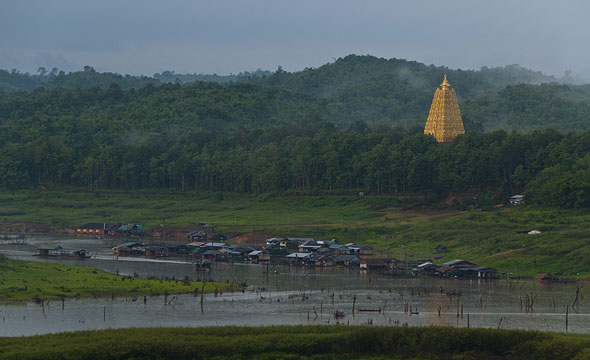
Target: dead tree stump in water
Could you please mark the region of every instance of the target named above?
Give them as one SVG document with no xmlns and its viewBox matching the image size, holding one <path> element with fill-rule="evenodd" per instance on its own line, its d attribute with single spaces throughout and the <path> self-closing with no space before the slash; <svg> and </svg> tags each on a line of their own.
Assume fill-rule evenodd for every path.
<svg viewBox="0 0 590 360">
<path fill-rule="evenodd" d="M 569 305 L 566 305 L 566 316 L 565 327 L 567 333 L 568 331 L 568 323 L 569 309 Z"/>
</svg>

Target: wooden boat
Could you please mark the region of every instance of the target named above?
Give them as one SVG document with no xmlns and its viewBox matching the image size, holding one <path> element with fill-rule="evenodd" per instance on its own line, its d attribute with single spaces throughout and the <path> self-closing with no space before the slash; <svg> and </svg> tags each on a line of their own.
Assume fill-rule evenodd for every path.
<svg viewBox="0 0 590 360">
<path fill-rule="evenodd" d="M 204 260 L 196 260 L 194 263 L 197 271 L 207 271 L 210 269 L 212 262 L 206 259 L 202 259 Z"/>
</svg>

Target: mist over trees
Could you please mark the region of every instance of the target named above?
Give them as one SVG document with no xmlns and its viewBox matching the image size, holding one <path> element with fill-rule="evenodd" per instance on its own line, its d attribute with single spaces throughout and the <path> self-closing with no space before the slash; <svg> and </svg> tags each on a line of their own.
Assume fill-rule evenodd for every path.
<svg viewBox="0 0 590 360">
<path fill-rule="evenodd" d="M 36 76 L 0 70 L 0 185 L 2 189 L 27 188 L 38 184 L 80 186 L 93 190 L 115 190 L 227 191 L 245 193 L 319 193 L 363 191 L 376 194 L 424 194 L 439 199 L 451 193 L 486 194 L 504 202 L 512 193 L 526 191 L 529 203 L 571 207 L 589 207 L 590 87 L 559 84 L 540 73 L 515 66 L 474 71 L 453 70 L 397 59 L 384 60 L 369 56 L 349 56 L 323 66 L 294 73 L 284 71 L 245 73 L 225 78 L 208 74 L 210 82 L 192 81 L 206 75 L 182 75 L 166 72 L 148 78 L 97 72 L 90 67 L 68 75 L 55 69 L 40 68 Z M 467 133 L 450 145 L 441 145 L 422 133 L 432 97 L 445 72 L 458 95 Z"/>
</svg>

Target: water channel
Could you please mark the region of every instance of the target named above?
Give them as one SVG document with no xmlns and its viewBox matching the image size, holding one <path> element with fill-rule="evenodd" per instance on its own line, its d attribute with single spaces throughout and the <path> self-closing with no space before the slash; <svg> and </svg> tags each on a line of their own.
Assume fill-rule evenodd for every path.
<svg viewBox="0 0 590 360">
<path fill-rule="evenodd" d="M 565 331 L 566 307 L 569 305 L 568 332 L 590 333 L 590 308 L 584 306 L 583 291 L 579 306 L 571 310 L 576 293 L 576 284 L 551 284 L 528 280 L 503 280 L 487 281 L 414 277 L 410 278 L 395 278 L 383 274 L 352 269 L 327 268 L 323 269 L 274 266 L 267 273 L 265 265 L 216 263 L 208 273 L 196 271 L 188 259 L 151 260 L 134 258 L 114 260 L 108 247 L 100 240 L 51 235 L 29 237 L 26 245 L 0 245 L 0 253 L 12 259 L 51 261 L 82 266 L 89 266 L 124 275 L 138 275 L 143 277 L 204 279 L 235 282 L 248 284 L 244 292 L 217 294 L 206 294 L 202 311 L 200 298 L 191 294 L 171 296 L 152 296 L 144 303 L 143 298 L 124 297 L 88 299 L 66 299 L 63 309 L 61 301 L 50 301 L 43 307 L 32 302 L 0 305 L 0 336 L 19 336 L 80 330 L 129 327 L 249 325 L 257 326 L 291 324 L 368 324 L 394 326 L 417 326 L 446 325 L 450 326 Z M 44 243 L 58 243 L 65 247 L 82 247 L 94 254 L 93 258 L 84 260 L 42 259 L 32 256 L 37 246 Z M 526 311 L 525 300 L 527 295 L 536 298 L 532 311 Z M 410 314 L 409 307 L 416 313 Z"/>
</svg>

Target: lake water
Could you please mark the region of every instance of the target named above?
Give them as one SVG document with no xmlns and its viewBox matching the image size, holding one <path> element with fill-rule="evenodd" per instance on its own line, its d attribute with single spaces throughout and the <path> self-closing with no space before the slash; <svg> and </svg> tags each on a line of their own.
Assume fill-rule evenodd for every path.
<svg viewBox="0 0 590 360">
<path fill-rule="evenodd" d="M 405 325 L 414 326 L 447 325 L 451 326 L 565 331 L 565 306 L 569 305 L 569 332 L 590 333 L 590 309 L 584 306 L 583 290 L 580 305 L 573 311 L 571 307 L 576 295 L 576 284 L 548 284 L 530 280 L 504 280 L 488 281 L 424 278 L 394 278 L 381 274 L 350 269 L 320 269 L 273 266 L 268 274 L 264 265 L 216 263 L 210 272 L 197 272 L 188 260 L 144 261 L 140 259 L 114 259 L 101 240 L 56 236 L 39 236 L 29 239 L 28 245 L 0 245 L 0 252 L 11 258 L 42 261 L 50 261 L 31 256 L 40 243 L 58 242 L 65 247 L 83 247 L 94 253 L 97 258 L 82 260 L 51 260 L 57 262 L 95 267 L 123 275 L 138 275 L 144 277 L 204 279 L 244 283 L 248 285 L 244 292 L 205 295 L 201 309 L 201 298 L 192 295 L 160 296 L 134 298 L 126 297 L 91 299 L 66 299 L 62 307 L 62 301 L 51 301 L 43 306 L 31 302 L 17 305 L 0 305 L 0 336 L 17 336 L 79 330 L 128 327 L 239 325 L 322 324 L 367 324 L 399 326 Z M 536 298 L 532 312 L 526 312 L 526 295 Z M 419 314 L 409 314 L 409 306 Z M 335 319 L 337 311 L 345 316 Z"/>
</svg>

